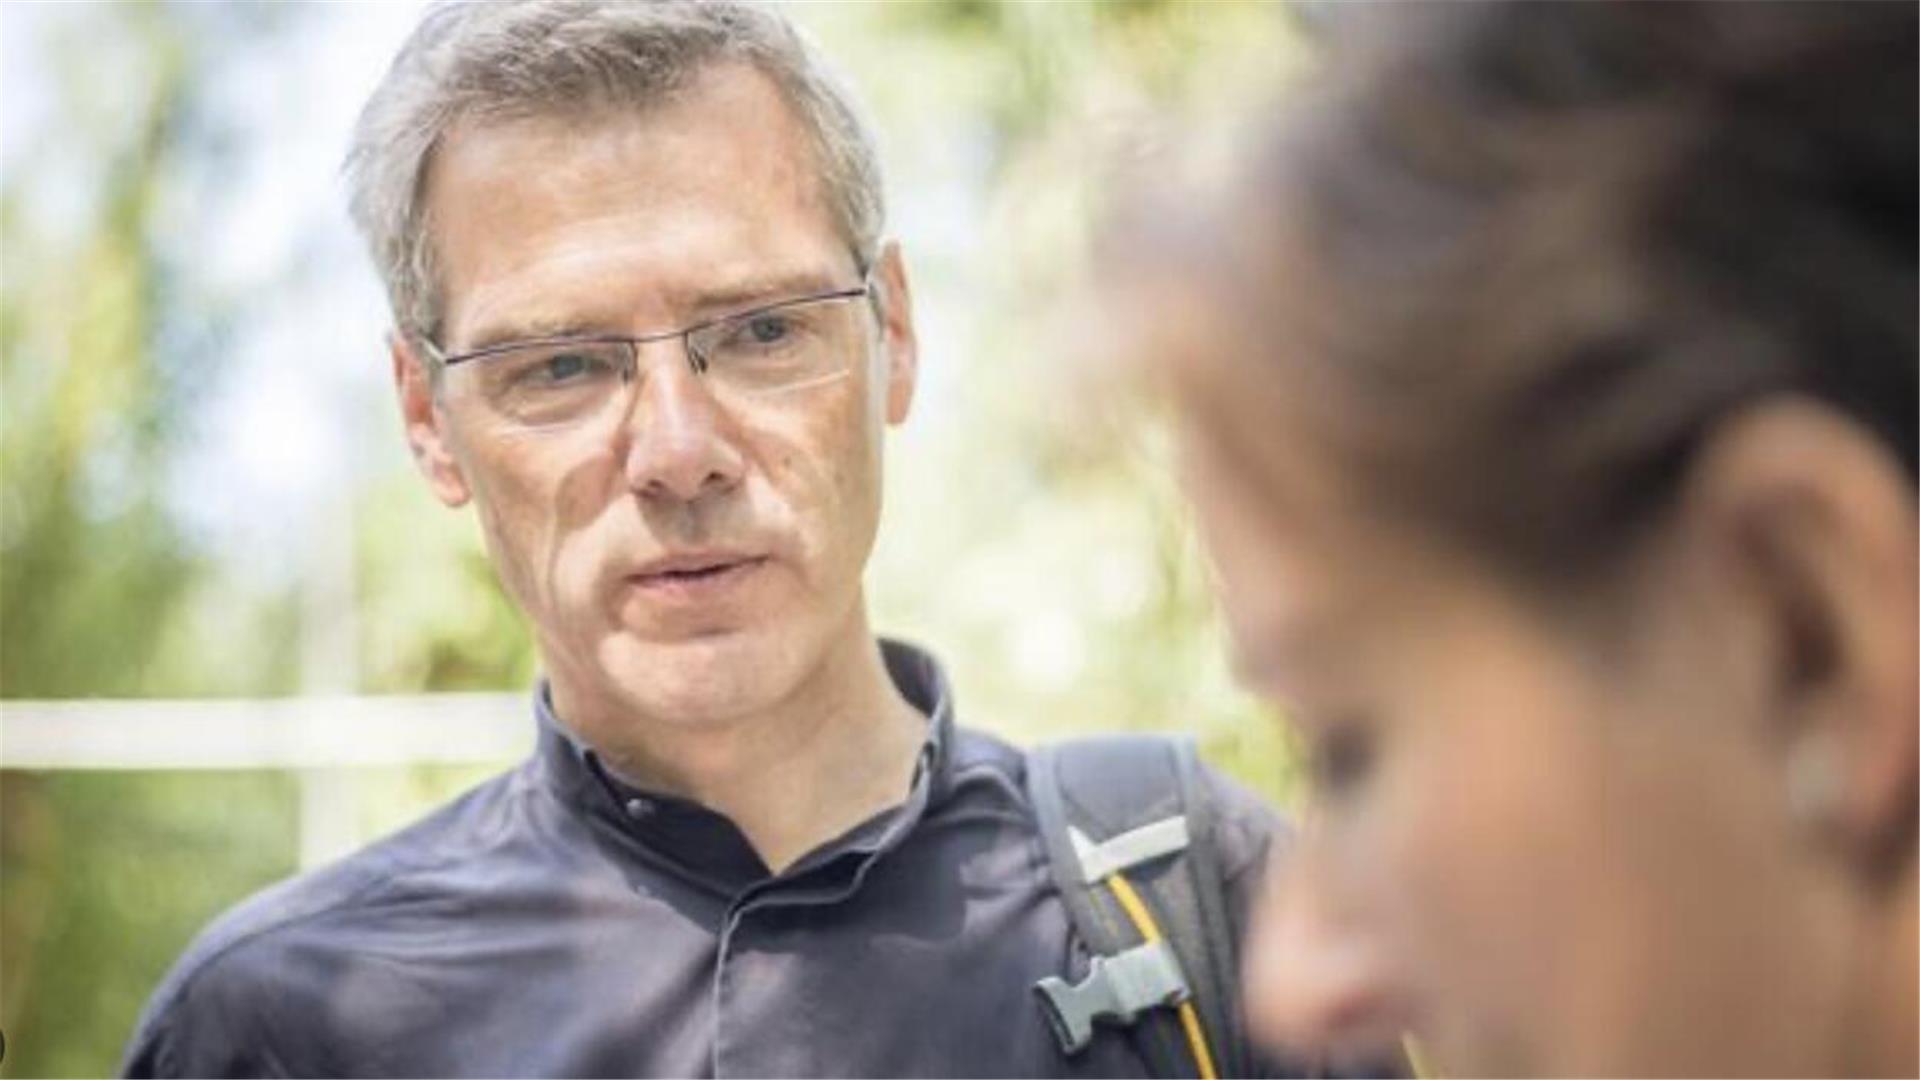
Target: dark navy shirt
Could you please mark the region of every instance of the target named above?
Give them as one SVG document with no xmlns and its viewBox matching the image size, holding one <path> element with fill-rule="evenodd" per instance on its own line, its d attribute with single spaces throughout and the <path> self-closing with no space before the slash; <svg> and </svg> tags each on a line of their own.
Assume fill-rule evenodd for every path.
<svg viewBox="0 0 1920 1080">
<path fill-rule="evenodd" d="M 338 863 L 269 888 L 215 921 L 188 949 L 148 1002 L 122 1065 L 127 1075 L 674 1076 L 1145 1076 L 1147 1064 L 1127 1030 L 1103 1028 L 1087 1050 L 1070 1059 L 1057 1047 L 1031 986 L 1045 975 L 1082 976 L 1088 963 L 1052 883 L 1023 785 L 1024 755 L 993 737 L 954 726 L 950 693 L 932 657 L 899 644 L 883 645 L 891 678 L 930 723 L 909 797 L 773 875 L 732 822 L 702 806 L 629 788 L 569 738 L 537 692 L 538 745 L 530 759 L 409 828 Z M 1215 778 L 1219 847 L 1238 923 L 1257 884 L 1274 819 L 1250 794 Z"/>
</svg>

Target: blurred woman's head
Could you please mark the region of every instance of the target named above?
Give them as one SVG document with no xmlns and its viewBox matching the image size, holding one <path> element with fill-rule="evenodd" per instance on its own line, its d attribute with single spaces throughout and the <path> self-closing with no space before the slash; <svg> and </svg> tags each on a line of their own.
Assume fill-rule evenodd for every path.
<svg viewBox="0 0 1920 1080">
<path fill-rule="evenodd" d="M 1305 739 L 1315 786 L 1308 828 L 1278 880 L 1250 983 L 1250 1006 L 1278 1037 L 1342 1042 L 1412 1029 L 1447 1072 L 1802 1073 L 1915 1070 L 1916 669 L 1920 523 L 1916 516 L 1916 9 L 1911 5 L 1521 5 L 1364 8 L 1329 46 L 1329 78 L 1246 163 L 1234 197 L 1158 236 L 1122 285 L 1184 410 L 1188 474 L 1247 681 L 1281 701 Z"/>
</svg>

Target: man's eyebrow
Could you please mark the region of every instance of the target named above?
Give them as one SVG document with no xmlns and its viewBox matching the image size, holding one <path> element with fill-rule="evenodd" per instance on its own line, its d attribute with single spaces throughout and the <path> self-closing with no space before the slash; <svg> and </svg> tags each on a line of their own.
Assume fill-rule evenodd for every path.
<svg viewBox="0 0 1920 1080">
<path fill-rule="evenodd" d="M 690 322 L 796 297 L 856 287 L 861 283 L 823 270 L 808 269 L 758 275 L 704 289 L 690 297 L 684 309 Z"/>
<path fill-rule="evenodd" d="M 617 335 L 623 332 L 617 325 L 571 316 L 533 316 L 486 322 L 454 351 L 463 354 L 518 342 L 567 338 Z"/>
<path fill-rule="evenodd" d="M 848 276 L 821 269 L 809 268 L 753 275 L 688 292 L 672 307 L 683 314 L 675 325 L 636 328 L 629 324 L 600 315 L 560 314 L 514 316 L 483 322 L 478 331 L 462 342 L 456 352 L 461 354 L 521 341 L 577 337 L 647 335 L 683 329 L 697 323 L 782 300 L 860 285 Z"/>
</svg>

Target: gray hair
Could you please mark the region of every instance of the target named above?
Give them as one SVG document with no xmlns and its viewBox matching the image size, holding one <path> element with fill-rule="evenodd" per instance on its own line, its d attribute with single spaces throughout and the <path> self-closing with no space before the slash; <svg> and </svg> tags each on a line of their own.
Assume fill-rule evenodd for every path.
<svg viewBox="0 0 1920 1080">
<path fill-rule="evenodd" d="M 629 2 L 621 0 L 495 0 L 447 3 L 431 9 L 408 39 L 362 111 L 346 161 L 351 213 L 384 280 L 398 331 L 418 341 L 437 332 L 443 308 L 424 198 L 424 178 L 435 148 L 462 120 L 575 115 L 609 107 L 644 109 L 670 99 L 695 73 L 716 63 L 747 62 L 773 80 L 798 116 L 813 144 L 829 206 L 862 271 L 873 266 L 884 225 L 884 200 L 875 142 L 854 98 L 814 44 L 785 18 L 757 4 L 734 0 Z"/>
</svg>

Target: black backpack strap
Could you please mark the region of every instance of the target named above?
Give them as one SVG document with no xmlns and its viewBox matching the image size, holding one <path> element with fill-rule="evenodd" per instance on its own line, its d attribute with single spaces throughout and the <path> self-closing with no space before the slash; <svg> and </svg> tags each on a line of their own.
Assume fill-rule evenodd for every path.
<svg viewBox="0 0 1920 1080">
<path fill-rule="evenodd" d="M 1196 996 L 1202 1006 L 1208 1032 L 1214 1037 L 1217 1065 L 1222 1076 L 1247 1076 L 1252 1073 L 1243 1015 L 1239 1007 L 1240 969 L 1227 905 L 1228 887 L 1216 840 L 1217 822 L 1193 738 L 1174 740 L 1182 797 L 1193 840 L 1187 849 L 1188 881 L 1197 902 L 1191 911 L 1197 918 L 1197 927 L 1187 927 L 1204 958 L 1188 968 L 1194 980 L 1207 979 L 1206 986 L 1196 986 Z"/>
<path fill-rule="evenodd" d="M 1233 997 L 1235 968 L 1207 799 L 1191 742 L 1158 736 L 1109 735 L 1035 749 L 1028 756 L 1028 786 L 1056 884 L 1075 927 L 1093 957 L 1088 975 L 1077 985 L 1053 976 L 1034 987 L 1066 1053 L 1077 1053 L 1089 1042 L 1095 1021 L 1132 1027 L 1156 1076 L 1242 1075 L 1247 1065 Z"/>
</svg>

